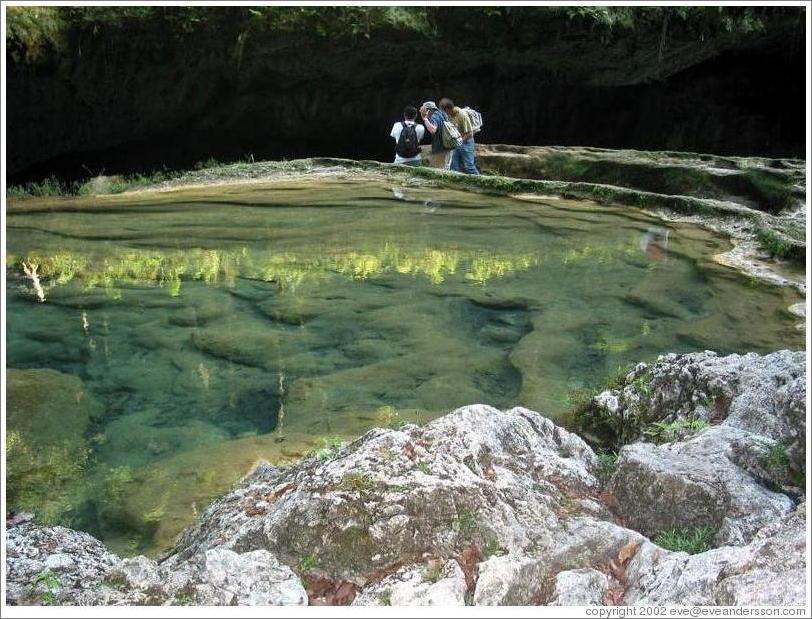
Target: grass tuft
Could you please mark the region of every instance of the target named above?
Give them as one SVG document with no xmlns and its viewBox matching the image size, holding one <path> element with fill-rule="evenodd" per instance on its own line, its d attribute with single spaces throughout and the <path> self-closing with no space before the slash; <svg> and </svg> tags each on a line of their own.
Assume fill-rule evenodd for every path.
<svg viewBox="0 0 812 619">
<path fill-rule="evenodd" d="M 710 550 L 714 531 L 709 527 L 681 528 L 676 527 L 660 533 L 654 540 L 654 543 L 668 550 L 679 552 L 686 552 L 689 554 L 696 554 Z"/>
</svg>

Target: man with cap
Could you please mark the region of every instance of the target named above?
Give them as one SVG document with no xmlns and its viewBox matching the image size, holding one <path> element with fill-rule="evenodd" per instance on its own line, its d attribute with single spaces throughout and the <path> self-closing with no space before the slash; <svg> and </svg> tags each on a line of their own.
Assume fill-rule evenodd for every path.
<svg viewBox="0 0 812 619">
<path fill-rule="evenodd" d="M 451 155 L 453 151 L 445 148 L 442 143 L 441 137 L 442 129 L 442 124 L 449 119 L 444 112 L 438 108 L 435 102 L 431 101 L 427 101 L 420 107 L 420 112 L 424 125 L 431 135 L 431 153 L 429 157 L 429 167 L 436 168 L 448 169 L 450 165 Z"/>
</svg>

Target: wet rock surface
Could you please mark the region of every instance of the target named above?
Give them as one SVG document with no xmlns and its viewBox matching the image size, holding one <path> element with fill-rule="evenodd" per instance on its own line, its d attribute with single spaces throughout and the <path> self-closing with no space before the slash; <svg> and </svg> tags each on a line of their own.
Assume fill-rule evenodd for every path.
<svg viewBox="0 0 812 619">
<path fill-rule="evenodd" d="M 214 503 L 159 562 L 140 557 L 120 559 L 87 534 L 24 522 L 8 528 L 8 604 L 354 604 L 358 605 L 637 604 L 802 604 L 805 596 L 805 500 L 800 492 L 764 476 L 755 445 L 785 442 L 789 463 L 804 460 L 804 354 L 784 351 L 766 356 L 667 355 L 651 368 L 637 366 L 628 393 L 615 393 L 615 416 L 633 410 L 633 389 L 640 389 L 653 403 L 648 414 L 662 420 L 704 414 L 710 425 L 660 445 L 644 434 L 620 451 L 617 470 L 607 483 L 598 456 L 582 439 L 529 409 L 500 410 L 483 405 L 466 406 L 425 425 L 371 431 L 349 445 L 310 457 L 287 469 L 261 465 L 234 490 Z M 693 555 L 665 549 L 650 540 L 664 528 L 714 527 L 713 548 Z M 722 416 L 702 396 L 711 386 L 726 399 Z"/>
<path fill-rule="evenodd" d="M 717 261 L 771 284 L 792 286 L 805 293 L 804 274 L 787 268 L 786 259 L 803 265 L 806 245 L 805 231 L 806 211 L 804 204 L 805 188 L 804 161 L 796 159 L 773 159 L 757 157 L 728 157 L 671 151 L 653 152 L 553 146 L 523 146 L 496 144 L 477 144 L 477 158 L 484 173 L 517 178 L 567 182 L 564 192 L 589 191 L 593 199 L 637 206 L 653 211 L 667 220 L 689 222 L 732 236 L 734 248 L 715 257 Z"/>
</svg>

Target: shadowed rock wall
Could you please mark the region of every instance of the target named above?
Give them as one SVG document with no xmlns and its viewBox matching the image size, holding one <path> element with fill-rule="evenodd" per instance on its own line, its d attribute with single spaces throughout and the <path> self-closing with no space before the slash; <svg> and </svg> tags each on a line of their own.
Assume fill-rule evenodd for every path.
<svg viewBox="0 0 812 619">
<path fill-rule="evenodd" d="M 122 172 L 166 166 L 185 167 L 208 158 L 290 158 L 319 155 L 389 160 L 392 148 L 387 132 L 405 104 L 447 95 L 481 109 L 487 119 L 481 141 L 520 144 L 549 144 L 685 150 L 731 154 L 798 156 L 804 152 L 804 95 L 803 22 L 791 14 L 766 15 L 764 30 L 746 35 L 719 34 L 711 39 L 672 25 L 665 38 L 659 28 L 612 35 L 545 8 L 494 16 L 445 8 L 432 17 L 431 32 L 391 23 L 360 33 L 319 36 L 307 30 L 250 29 L 237 13 L 209 12 L 202 19 L 213 23 L 179 35 L 176 24 L 154 19 L 95 23 L 69 22 L 57 43 L 45 44 L 33 54 L 33 42 L 16 39 L 7 46 L 8 170 L 13 183 L 48 175 L 81 176 L 101 171 Z"/>
</svg>

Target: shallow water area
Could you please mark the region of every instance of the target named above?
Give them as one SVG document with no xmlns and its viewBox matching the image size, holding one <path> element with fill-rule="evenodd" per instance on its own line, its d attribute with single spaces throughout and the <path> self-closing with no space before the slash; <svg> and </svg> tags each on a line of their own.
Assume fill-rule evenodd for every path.
<svg viewBox="0 0 812 619">
<path fill-rule="evenodd" d="M 573 392 L 594 386 L 620 366 L 666 353 L 711 349 L 722 353 L 804 348 L 804 335 L 786 308 L 802 299 L 791 288 L 770 287 L 713 262 L 712 256 L 730 247 L 726 239 L 693 226 L 663 222 L 638 211 L 556 199 L 532 201 L 371 181 L 325 179 L 208 187 L 97 198 L 11 202 L 7 217 L 7 338 L 10 507 L 37 511 L 43 519 L 89 530 L 123 554 L 167 549 L 180 529 L 260 459 L 282 464 L 377 426 L 426 421 L 461 405 L 481 402 L 504 408 L 522 404 L 566 423 Z M 40 279 L 41 293 L 26 268 Z"/>
</svg>

